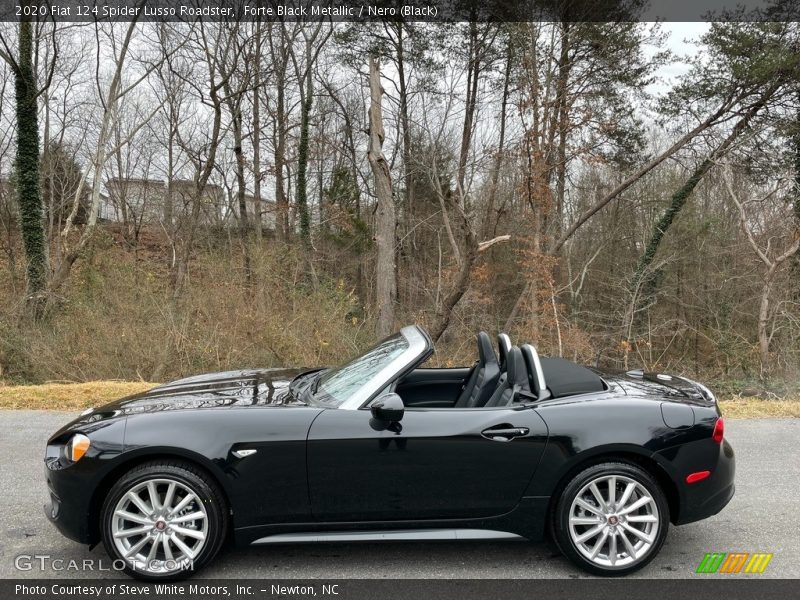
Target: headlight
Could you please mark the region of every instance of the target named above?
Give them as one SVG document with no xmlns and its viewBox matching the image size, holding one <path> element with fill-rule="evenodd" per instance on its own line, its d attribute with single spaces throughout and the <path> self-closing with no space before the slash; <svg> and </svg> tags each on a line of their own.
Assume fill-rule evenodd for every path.
<svg viewBox="0 0 800 600">
<path fill-rule="evenodd" d="M 67 459 L 73 462 L 76 462 L 84 456 L 90 447 L 90 439 L 85 435 L 79 433 L 74 435 L 67 443 L 65 447 L 65 454 Z"/>
</svg>

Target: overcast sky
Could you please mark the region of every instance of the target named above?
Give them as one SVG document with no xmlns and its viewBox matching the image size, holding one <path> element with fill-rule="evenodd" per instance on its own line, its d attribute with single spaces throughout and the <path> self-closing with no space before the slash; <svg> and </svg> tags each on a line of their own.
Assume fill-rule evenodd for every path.
<svg viewBox="0 0 800 600">
<path fill-rule="evenodd" d="M 688 69 L 688 63 L 679 59 L 685 59 L 695 54 L 699 48 L 691 42 L 697 39 L 710 28 L 709 22 L 668 22 L 661 24 L 662 30 L 669 35 L 665 46 L 676 55 L 676 62 L 662 68 L 659 73 L 661 81 L 650 88 L 656 93 L 660 93 L 670 88 Z"/>
</svg>

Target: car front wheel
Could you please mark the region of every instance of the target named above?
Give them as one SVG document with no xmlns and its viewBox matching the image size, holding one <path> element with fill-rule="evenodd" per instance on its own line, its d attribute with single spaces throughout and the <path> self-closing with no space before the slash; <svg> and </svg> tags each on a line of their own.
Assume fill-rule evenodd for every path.
<svg viewBox="0 0 800 600">
<path fill-rule="evenodd" d="M 101 530 L 105 548 L 116 564 L 124 565 L 124 571 L 135 578 L 146 580 L 174 580 L 186 577 L 199 570 L 217 554 L 225 538 L 227 526 L 224 498 L 216 482 L 191 464 L 171 461 L 158 461 L 140 465 L 123 475 L 111 489 L 105 500 L 101 515 Z"/>
<path fill-rule="evenodd" d="M 562 552 L 579 567 L 594 574 L 609 576 L 625 575 L 641 568 L 651 561 L 660 549 L 666 536 L 669 522 L 669 511 L 665 496 L 656 481 L 645 471 L 637 466 L 625 463 L 607 462 L 589 467 L 578 474 L 567 484 L 556 506 L 553 523 L 553 534 Z"/>
</svg>

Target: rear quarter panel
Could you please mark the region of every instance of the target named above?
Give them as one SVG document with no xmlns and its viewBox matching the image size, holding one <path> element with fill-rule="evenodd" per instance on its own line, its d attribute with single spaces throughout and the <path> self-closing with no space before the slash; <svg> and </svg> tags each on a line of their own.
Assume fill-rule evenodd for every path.
<svg viewBox="0 0 800 600">
<path fill-rule="evenodd" d="M 537 473 L 528 490 L 528 495 L 551 495 L 562 478 L 577 466 L 595 456 L 617 453 L 630 453 L 649 458 L 657 462 L 674 482 L 678 480 L 680 471 L 674 458 L 682 454 L 680 447 L 696 440 L 710 440 L 713 410 L 702 409 L 693 426 L 673 428 L 665 424 L 659 399 L 653 398 L 646 399 L 621 395 L 603 394 L 577 397 L 544 404 L 537 409 L 548 426 L 549 439 Z"/>
</svg>

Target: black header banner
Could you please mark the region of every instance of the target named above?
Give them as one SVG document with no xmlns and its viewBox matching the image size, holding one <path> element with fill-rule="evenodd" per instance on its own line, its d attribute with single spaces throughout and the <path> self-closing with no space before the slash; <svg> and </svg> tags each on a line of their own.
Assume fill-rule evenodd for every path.
<svg viewBox="0 0 800 600">
<path fill-rule="evenodd" d="M 173 22 L 202 20 L 215 22 L 236 21 L 306 21 L 361 22 L 400 21 L 445 22 L 484 21 L 506 22 L 527 21 L 613 22 L 662 21 L 800 21 L 800 0 L 3 0 L 0 4 L 0 21 L 17 21 L 24 19 L 70 22 L 114 21 Z"/>
</svg>

